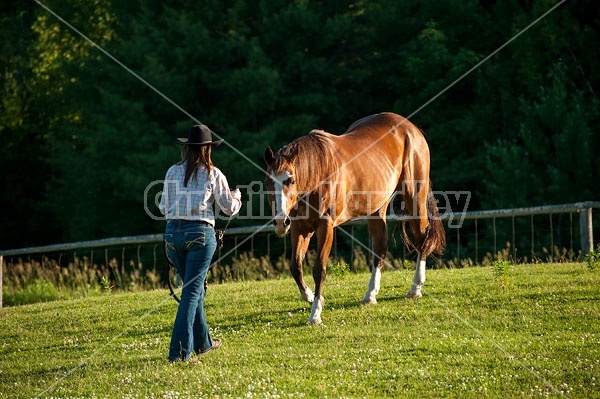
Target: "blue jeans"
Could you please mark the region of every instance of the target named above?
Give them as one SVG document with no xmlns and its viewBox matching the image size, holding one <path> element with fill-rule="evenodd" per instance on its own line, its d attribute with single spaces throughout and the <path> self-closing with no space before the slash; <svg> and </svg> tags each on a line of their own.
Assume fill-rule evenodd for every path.
<svg viewBox="0 0 600 399">
<path fill-rule="evenodd" d="M 217 244 L 213 227 L 202 222 L 179 220 L 168 220 L 164 236 L 166 253 L 168 260 L 175 268 L 183 280 L 183 288 L 173 328 L 169 352 L 169 361 L 188 360 L 193 352 L 198 354 L 208 351 L 213 345 L 206 319 L 204 308 L 205 291 L 204 284 Z"/>
</svg>

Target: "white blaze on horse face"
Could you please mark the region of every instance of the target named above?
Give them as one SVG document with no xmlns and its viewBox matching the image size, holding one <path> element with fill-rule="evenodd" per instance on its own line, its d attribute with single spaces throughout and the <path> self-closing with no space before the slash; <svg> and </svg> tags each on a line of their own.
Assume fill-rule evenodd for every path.
<svg viewBox="0 0 600 399">
<path fill-rule="evenodd" d="M 292 175 L 288 171 L 284 171 L 284 172 L 276 176 L 272 177 L 274 182 L 275 200 L 275 216 L 286 216 L 285 212 L 287 204 L 287 199 L 284 193 L 283 186 L 283 182 L 289 179 Z"/>
<path fill-rule="evenodd" d="M 277 175 L 271 177 L 274 184 L 274 194 L 275 200 L 274 219 L 276 223 L 276 231 L 278 234 L 287 232 L 289 226 L 284 226 L 285 219 L 289 217 L 287 212 L 288 200 L 284 190 L 284 182 L 289 181 L 293 176 L 289 171 L 285 171 Z"/>
</svg>

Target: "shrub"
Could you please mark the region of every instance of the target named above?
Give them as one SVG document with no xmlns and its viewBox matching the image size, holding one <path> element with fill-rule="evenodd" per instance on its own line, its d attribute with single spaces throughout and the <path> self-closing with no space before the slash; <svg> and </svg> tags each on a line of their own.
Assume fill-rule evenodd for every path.
<svg viewBox="0 0 600 399">
<path fill-rule="evenodd" d="M 510 273 L 510 268 L 511 264 L 508 260 L 504 259 L 499 256 L 498 259 L 494 260 L 491 265 L 496 280 L 500 283 L 502 287 L 506 287 L 508 284 L 508 280 Z"/>
<path fill-rule="evenodd" d="M 346 277 L 350 272 L 350 268 L 348 264 L 342 261 L 343 262 L 339 262 L 331 263 L 327 268 L 327 274 L 329 274 L 337 277 L 342 278 Z"/>
<path fill-rule="evenodd" d="M 587 268 L 591 271 L 594 270 L 600 266 L 600 245 L 599 243 L 596 249 L 597 250 L 592 250 L 592 251 L 585 255 L 585 260 L 587 264 Z"/>
<path fill-rule="evenodd" d="M 51 283 L 45 280 L 37 278 L 35 280 L 23 287 L 15 289 L 6 289 L 4 292 L 4 296 L 3 300 L 7 306 L 16 306 L 42 302 L 47 302 L 67 298 L 66 292 L 60 291 Z"/>
</svg>

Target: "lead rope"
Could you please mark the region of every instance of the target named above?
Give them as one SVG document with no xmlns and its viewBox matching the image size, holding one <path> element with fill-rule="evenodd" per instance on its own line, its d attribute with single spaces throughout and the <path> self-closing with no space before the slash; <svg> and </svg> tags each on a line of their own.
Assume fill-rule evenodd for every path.
<svg viewBox="0 0 600 399">
<path fill-rule="evenodd" d="M 232 216 L 230 216 L 224 228 L 216 231 L 216 235 L 218 240 L 218 250 L 220 251 L 222 248 L 224 244 L 224 235 L 232 219 Z"/>
<path fill-rule="evenodd" d="M 166 242 L 163 238 L 163 248 L 167 262 L 166 270 L 167 274 L 167 284 L 170 291 L 170 295 L 178 304 L 180 301 L 179 297 L 176 294 L 173 288 L 171 281 L 170 275 L 171 269 L 175 270 L 175 267 L 171 263 L 168 256 L 167 255 Z"/>
</svg>

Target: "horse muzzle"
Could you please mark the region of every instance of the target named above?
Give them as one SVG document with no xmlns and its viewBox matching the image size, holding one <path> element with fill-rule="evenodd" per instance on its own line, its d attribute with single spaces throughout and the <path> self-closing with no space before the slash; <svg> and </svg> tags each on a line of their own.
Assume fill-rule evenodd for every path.
<svg viewBox="0 0 600 399">
<path fill-rule="evenodd" d="M 283 217 L 278 217 L 274 218 L 273 223 L 275 227 L 275 232 L 277 235 L 282 237 L 286 235 L 289 231 L 291 224 L 291 218 L 287 215 Z"/>
</svg>

